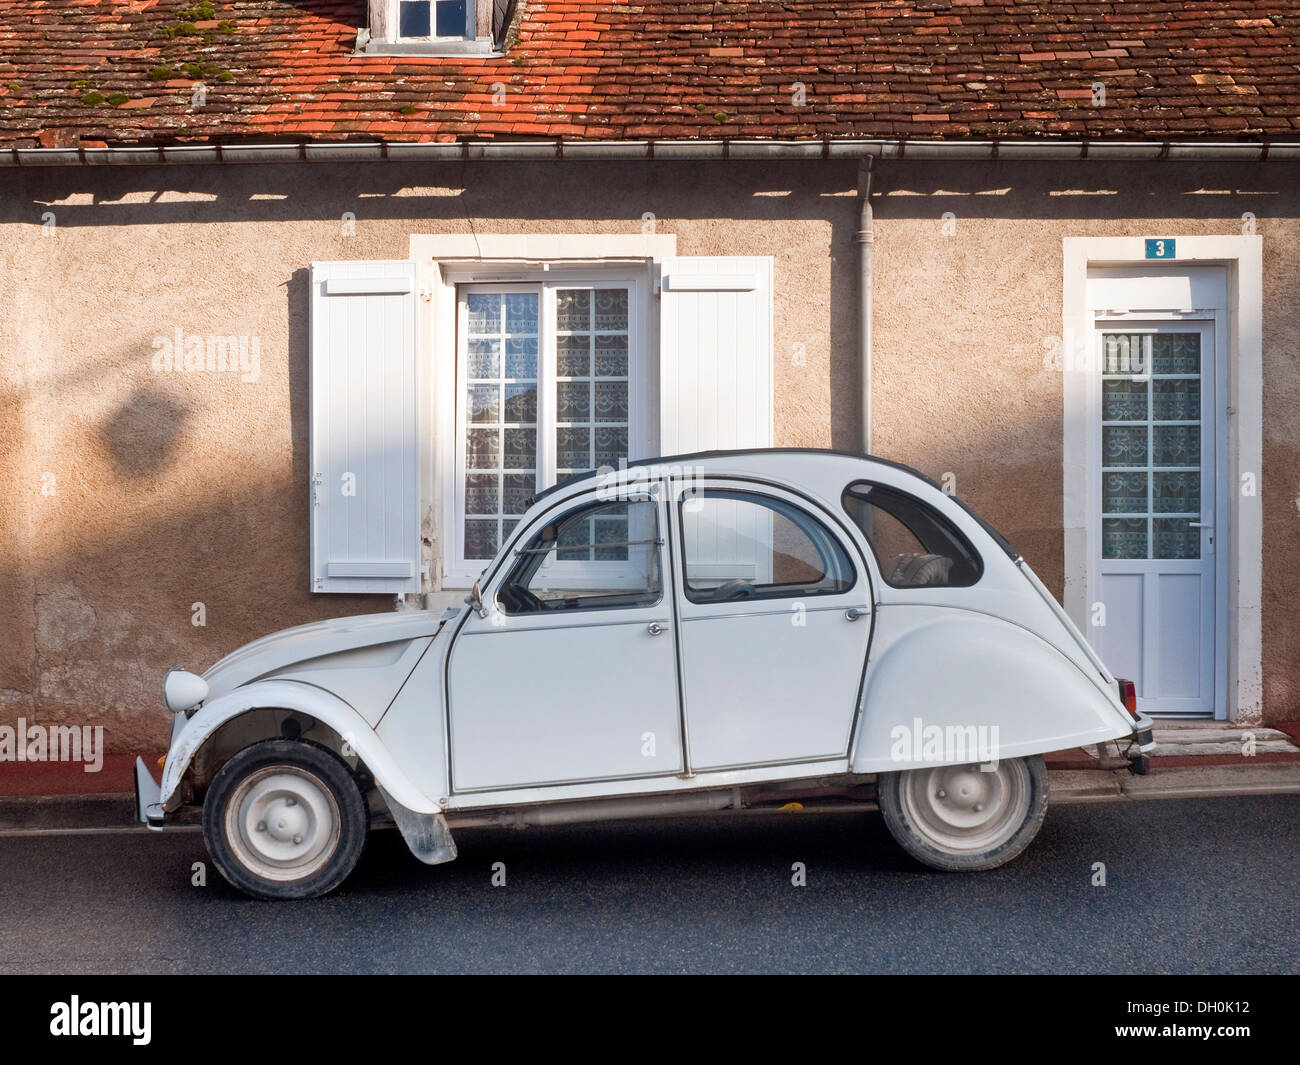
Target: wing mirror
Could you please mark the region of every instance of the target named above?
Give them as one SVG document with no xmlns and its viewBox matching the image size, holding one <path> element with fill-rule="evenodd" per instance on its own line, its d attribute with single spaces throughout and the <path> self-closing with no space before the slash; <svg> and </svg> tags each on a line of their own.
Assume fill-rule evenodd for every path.
<svg viewBox="0 0 1300 1065">
<path fill-rule="evenodd" d="M 482 618 L 486 618 L 488 612 L 482 603 L 480 582 L 476 580 L 473 585 L 470 594 L 465 597 L 464 601 Z"/>
</svg>

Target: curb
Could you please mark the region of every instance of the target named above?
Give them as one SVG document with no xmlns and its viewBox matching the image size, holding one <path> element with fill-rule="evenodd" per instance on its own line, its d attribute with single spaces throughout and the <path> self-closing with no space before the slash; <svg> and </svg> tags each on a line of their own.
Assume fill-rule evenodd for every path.
<svg viewBox="0 0 1300 1065">
<path fill-rule="evenodd" d="M 148 832 L 148 828 L 136 820 L 134 795 L 115 793 L 111 794 L 0 797 L 0 838 L 32 836 L 114 834 Z"/>
</svg>

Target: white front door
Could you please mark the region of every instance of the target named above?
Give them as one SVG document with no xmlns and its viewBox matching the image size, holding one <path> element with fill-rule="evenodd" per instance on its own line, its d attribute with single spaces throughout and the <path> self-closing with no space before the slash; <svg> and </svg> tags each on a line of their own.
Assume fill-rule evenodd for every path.
<svg viewBox="0 0 1300 1065">
<path fill-rule="evenodd" d="M 1214 321 L 1097 322 L 1096 337 L 1101 370 L 1095 407 L 1099 420 L 1092 470 L 1099 557 L 1092 560 L 1098 601 L 1091 607 L 1098 652 L 1114 674 L 1136 682 L 1140 710 L 1155 715 L 1216 716 L 1216 549 L 1216 367 Z"/>
<path fill-rule="evenodd" d="M 456 792 L 626 779 L 626 790 L 635 790 L 635 779 L 675 774 L 683 768 L 672 602 L 665 587 L 661 503 L 654 499 L 600 500 L 592 494 L 534 530 L 499 577 L 483 591 L 488 617 L 471 614 L 454 638 L 448 669 L 452 782 Z"/>
</svg>

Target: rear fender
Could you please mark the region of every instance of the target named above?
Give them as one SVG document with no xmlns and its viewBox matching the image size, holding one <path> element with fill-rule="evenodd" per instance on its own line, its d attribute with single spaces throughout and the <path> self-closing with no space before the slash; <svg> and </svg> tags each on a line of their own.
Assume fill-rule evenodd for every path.
<svg viewBox="0 0 1300 1065">
<path fill-rule="evenodd" d="M 926 606 L 896 605 L 879 610 L 876 637 L 850 767 L 854 773 L 890 772 L 921 766 L 995 761 L 1070 749 L 1129 735 L 1134 727 L 1114 696 L 1106 694 L 1100 674 L 1094 682 L 1079 666 L 1046 641 L 1023 628 L 988 615 Z"/>
</svg>

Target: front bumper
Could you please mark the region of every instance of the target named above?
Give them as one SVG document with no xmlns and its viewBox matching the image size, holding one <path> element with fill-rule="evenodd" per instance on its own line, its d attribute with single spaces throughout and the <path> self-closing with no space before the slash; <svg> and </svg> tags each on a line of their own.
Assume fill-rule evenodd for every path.
<svg viewBox="0 0 1300 1065">
<path fill-rule="evenodd" d="M 137 819 L 148 826 L 151 830 L 161 831 L 164 825 L 164 811 L 161 801 L 161 787 L 154 779 L 142 757 L 137 757 L 134 772 L 134 779 Z"/>
</svg>

